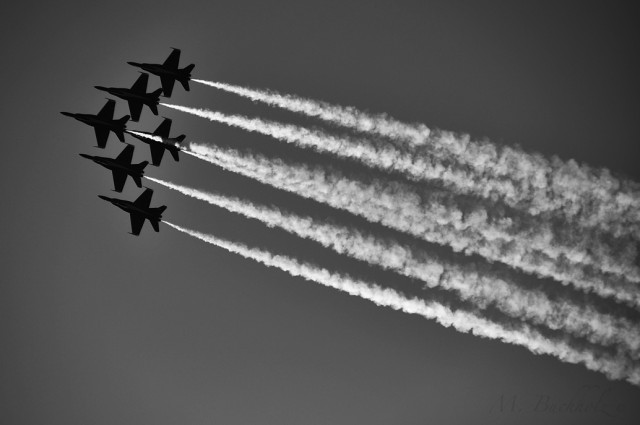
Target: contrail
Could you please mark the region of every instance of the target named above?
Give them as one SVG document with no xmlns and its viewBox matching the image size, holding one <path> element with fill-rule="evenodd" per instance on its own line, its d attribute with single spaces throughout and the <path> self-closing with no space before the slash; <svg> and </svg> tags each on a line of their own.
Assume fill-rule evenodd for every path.
<svg viewBox="0 0 640 425">
<path fill-rule="evenodd" d="M 519 239 L 525 246 L 539 250 L 556 260 L 561 254 L 569 262 L 577 263 L 640 282 L 640 270 L 635 264 L 638 255 L 636 243 L 625 243 L 616 240 L 615 247 L 609 246 L 596 232 L 572 231 L 571 226 L 542 226 L 539 219 L 519 214 L 522 218 L 518 223 L 514 223 L 516 216 L 514 211 L 514 216 L 508 218 L 509 223 L 502 227 L 501 237 L 517 244 Z M 234 115 L 228 115 L 214 111 L 167 104 L 162 105 L 219 122 L 268 135 L 290 143 L 343 157 L 359 159 L 367 165 L 387 171 L 394 169 L 405 172 L 415 171 L 415 164 L 403 160 L 391 152 L 394 148 L 388 144 L 374 146 L 366 142 L 356 142 L 327 135 L 319 131 L 292 125 Z M 494 234 L 490 237 L 496 237 L 496 225 L 505 224 L 506 220 L 501 223 L 494 223 L 487 231 Z M 438 172 L 437 168 L 421 166 L 418 168 Z M 523 230 L 528 232 L 524 235 L 513 235 Z M 527 221 L 534 223 L 526 227 Z M 563 242 L 567 241 L 569 246 Z"/>
<path fill-rule="evenodd" d="M 640 371 L 634 363 L 621 356 L 616 356 L 601 352 L 596 353 L 586 349 L 574 347 L 562 339 L 545 337 L 535 329 L 525 324 L 515 324 L 508 328 L 479 316 L 474 313 L 461 310 L 453 311 L 440 303 L 408 297 L 395 290 L 353 278 L 345 274 L 336 273 L 320 267 L 283 255 L 277 255 L 270 252 L 177 226 L 169 222 L 164 223 L 177 230 L 231 252 L 271 267 L 276 267 L 294 276 L 300 276 L 307 280 L 325 285 L 371 301 L 378 305 L 386 306 L 409 313 L 418 314 L 426 318 L 435 320 L 446 327 L 452 326 L 459 331 L 518 345 L 522 346 L 537 354 L 549 354 L 566 362 L 582 364 L 589 369 L 601 372 L 611 379 L 625 379 L 636 386 L 640 386 Z"/>
<path fill-rule="evenodd" d="M 587 339 L 593 343 L 607 345 L 622 344 L 632 356 L 637 357 L 640 346 L 640 330 L 626 320 L 599 313 L 591 307 L 583 308 L 566 299 L 558 299 L 552 302 L 543 291 L 522 289 L 505 281 L 498 276 L 473 265 L 462 265 L 429 254 L 419 248 L 376 237 L 372 234 L 332 223 L 328 220 L 318 220 L 308 216 L 303 216 L 274 207 L 259 205 L 247 200 L 215 193 L 206 192 L 146 176 L 147 179 L 184 194 L 249 218 L 256 219 L 271 227 L 278 227 L 300 237 L 312 240 L 339 253 L 397 272 L 408 277 L 422 280 L 429 288 L 440 287 L 457 292 L 463 299 L 473 302 L 483 308 L 492 303 L 511 317 L 527 319 L 555 330 L 562 330 Z"/>
<path fill-rule="evenodd" d="M 335 169 L 330 170 L 301 164 L 289 164 L 279 159 L 269 159 L 259 154 L 241 153 L 233 149 L 204 145 L 191 142 L 189 151 L 198 157 L 230 171 L 244 175 L 264 183 L 363 217 L 372 222 L 380 223 L 390 228 L 416 236 L 426 240 L 449 246 L 457 252 L 476 253 L 488 259 L 501 262 L 529 273 L 552 278 L 565 284 L 571 284 L 580 289 L 595 292 L 601 296 L 613 298 L 637 307 L 640 306 L 640 289 L 637 284 L 621 279 L 616 279 L 593 270 L 570 267 L 562 261 L 551 261 L 545 256 L 522 251 L 519 247 L 501 240 L 499 234 L 494 237 L 479 237 L 475 228 L 487 221 L 486 212 L 477 208 L 451 215 L 451 208 L 433 209 L 444 199 L 427 196 L 426 200 L 397 182 L 381 182 L 374 178 L 365 183 L 347 177 Z"/>
<path fill-rule="evenodd" d="M 336 125 L 387 138 L 394 142 L 398 150 L 397 155 L 412 157 L 416 167 L 414 177 L 421 178 L 434 178 L 469 194 L 497 197 L 509 205 L 535 215 L 546 213 L 557 213 L 586 227 L 600 228 L 617 236 L 633 235 L 636 239 L 640 239 L 640 185 L 633 181 L 614 178 L 607 169 L 595 169 L 585 165 L 579 165 L 574 160 L 563 161 L 555 157 L 549 160 L 538 154 L 527 153 L 520 149 L 505 146 L 501 147 L 487 141 L 472 140 L 468 135 L 439 130 L 432 130 L 423 124 L 409 124 L 398 121 L 385 114 L 373 114 L 361 111 L 354 107 L 344 107 L 291 95 L 283 95 L 272 91 L 251 89 L 233 85 L 202 80 L 195 81 L 263 103 L 321 119 Z M 451 167 L 439 176 L 430 175 L 419 159 L 430 158 L 426 165 L 437 168 L 443 162 L 471 168 L 474 172 L 467 176 Z"/>
</svg>

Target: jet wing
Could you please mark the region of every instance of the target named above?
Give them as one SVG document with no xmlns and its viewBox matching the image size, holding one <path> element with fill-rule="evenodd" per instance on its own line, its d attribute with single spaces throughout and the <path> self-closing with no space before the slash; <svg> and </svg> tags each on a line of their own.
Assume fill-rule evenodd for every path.
<svg viewBox="0 0 640 425">
<path fill-rule="evenodd" d="M 94 127 L 97 143 L 99 148 L 105 148 L 109 134 L 109 130 L 105 128 L 99 127 Z"/>
<path fill-rule="evenodd" d="M 178 156 L 179 149 L 171 149 L 169 150 L 171 154 L 175 161 L 179 162 L 179 154 Z"/>
<path fill-rule="evenodd" d="M 116 192 L 122 192 L 124 186 L 126 181 L 127 175 L 124 171 L 118 170 L 113 170 L 112 173 L 113 174 L 114 186 Z"/>
<path fill-rule="evenodd" d="M 163 94 L 166 98 L 171 96 L 175 80 L 173 77 L 165 76 L 161 76 L 161 82 L 163 90 Z"/>
<path fill-rule="evenodd" d="M 129 144 L 126 145 L 126 146 L 120 154 L 116 157 L 116 161 L 123 164 L 131 164 L 133 156 L 134 150 L 134 146 Z"/>
<path fill-rule="evenodd" d="M 178 49 L 174 49 L 170 54 L 163 64 L 165 68 L 173 69 L 177 69 L 179 64 L 180 54 L 180 50 Z"/>
<path fill-rule="evenodd" d="M 147 93 L 146 92 L 148 80 L 149 75 L 146 73 L 142 73 L 138 79 L 136 81 L 131 88 L 131 91 L 143 94 Z"/>
<path fill-rule="evenodd" d="M 159 166 L 163 157 L 164 151 L 165 151 L 165 147 L 160 143 L 156 142 L 149 143 L 152 159 L 152 164 L 155 166 Z"/>
<path fill-rule="evenodd" d="M 165 118 L 163 122 L 156 129 L 153 134 L 160 137 L 164 138 L 168 138 L 169 136 L 172 120 L 167 118 Z"/>
<path fill-rule="evenodd" d="M 132 118 L 133 121 L 139 121 L 141 114 L 143 106 L 142 102 L 129 100 L 128 103 Z"/>
<path fill-rule="evenodd" d="M 137 214 L 131 213 L 130 212 L 131 229 L 131 233 L 134 235 L 138 236 L 140 233 L 144 223 L 145 219 L 143 216 Z"/>
<path fill-rule="evenodd" d="M 145 208 L 149 208 L 151 200 L 153 194 L 153 190 L 148 188 L 134 201 L 134 206 Z"/>
<path fill-rule="evenodd" d="M 101 118 L 102 119 L 107 119 L 111 120 L 113 117 L 115 109 L 115 100 L 111 99 L 110 98 L 97 115 L 97 117 Z"/>
</svg>

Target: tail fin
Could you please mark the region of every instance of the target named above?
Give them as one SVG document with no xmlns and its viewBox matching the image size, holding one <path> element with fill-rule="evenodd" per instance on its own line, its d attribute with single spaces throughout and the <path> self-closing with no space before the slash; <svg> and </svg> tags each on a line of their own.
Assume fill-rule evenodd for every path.
<svg viewBox="0 0 640 425">
<path fill-rule="evenodd" d="M 190 91 L 189 85 L 188 80 L 189 82 L 189 78 L 187 77 L 185 78 L 180 78 L 179 80 L 182 85 L 186 91 Z"/>
<path fill-rule="evenodd" d="M 150 222 L 155 232 L 159 232 L 159 220 L 149 219 Z"/>
<path fill-rule="evenodd" d="M 185 135 L 181 135 L 174 138 L 179 142 L 177 143 L 182 143 L 186 137 Z"/>
<path fill-rule="evenodd" d="M 181 70 L 183 72 L 190 74 L 193 69 L 195 66 L 194 64 L 190 64 Z"/>
<path fill-rule="evenodd" d="M 125 125 L 130 119 L 131 118 L 130 115 L 126 115 L 121 118 L 117 120 L 118 124 Z"/>
<path fill-rule="evenodd" d="M 151 208 L 151 209 L 154 213 L 160 215 L 165 211 L 167 207 L 165 206 L 159 206 L 161 207 Z"/>
<path fill-rule="evenodd" d="M 162 95 L 163 89 L 161 88 L 156 90 L 151 93 L 154 97 L 158 98 L 160 95 L 161 93 Z"/>
<path fill-rule="evenodd" d="M 157 116 L 158 115 L 158 111 L 157 106 L 156 104 L 150 104 L 148 105 L 153 114 Z"/>
<path fill-rule="evenodd" d="M 141 177 L 139 176 L 133 175 L 131 176 L 135 183 L 138 188 L 142 187 L 141 181 Z"/>
<path fill-rule="evenodd" d="M 144 168 L 150 163 L 148 161 L 144 161 L 140 163 L 135 165 L 135 169 L 136 168 L 141 171 L 145 169 Z"/>
</svg>

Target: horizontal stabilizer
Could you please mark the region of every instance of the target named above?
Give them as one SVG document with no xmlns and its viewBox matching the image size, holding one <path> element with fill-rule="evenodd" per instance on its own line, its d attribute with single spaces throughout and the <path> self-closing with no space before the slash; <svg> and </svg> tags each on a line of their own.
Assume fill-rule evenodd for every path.
<svg viewBox="0 0 640 425">
<path fill-rule="evenodd" d="M 149 163 L 148 161 L 144 161 L 140 163 L 135 165 L 134 167 L 137 169 L 141 171 L 145 169 L 145 168 Z"/>
<path fill-rule="evenodd" d="M 182 71 L 188 73 L 189 75 L 195 66 L 195 64 L 191 64 L 182 69 Z"/>
</svg>

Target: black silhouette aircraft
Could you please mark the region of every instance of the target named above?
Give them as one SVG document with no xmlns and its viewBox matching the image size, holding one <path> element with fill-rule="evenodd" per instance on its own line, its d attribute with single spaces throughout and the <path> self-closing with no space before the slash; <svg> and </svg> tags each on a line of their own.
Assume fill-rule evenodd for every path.
<svg viewBox="0 0 640 425">
<path fill-rule="evenodd" d="M 160 77 L 163 90 L 163 95 L 166 97 L 170 97 L 172 93 L 173 87 L 176 80 L 180 82 L 186 91 L 190 91 L 188 82 L 191 78 L 191 72 L 196 65 L 192 64 L 182 69 L 179 69 L 180 49 L 172 48 L 173 50 L 163 64 L 152 64 L 146 63 L 126 62 L 129 64 L 140 68 L 150 73 Z"/>
<path fill-rule="evenodd" d="M 121 142 L 124 142 L 124 131 L 126 128 L 126 124 L 130 118 L 130 116 L 126 115 L 119 119 L 115 120 L 113 118 L 115 107 L 115 101 L 110 98 L 97 115 L 61 112 L 63 115 L 71 117 L 93 127 L 95 131 L 98 147 L 104 148 L 106 145 L 110 130 L 114 132 Z"/>
<path fill-rule="evenodd" d="M 159 97 L 162 92 L 162 89 L 158 89 L 154 92 L 146 93 L 148 78 L 148 74 L 143 73 L 136 81 L 131 88 L 121 88 L 96 86 L 94 87 L 100 90 L 105 91 L 113 95 L 121 98 L 127 101 L 133 121 L 138 121 L 140 117 L 143 105 L 147 105 L 154 115 L 158 115 L 157 106 L 159 102 Z"/>
<path fill-rule="evenodd" d="M 83 157 L 89 159 L 102 166 L 112 171 L 115 190 L 117 192 L 122 192 L 127 176 L 131 176 L 137 186 L 142 188 L 141 179 L 144 173 L 144 168 L 148 165 L 148 161 L 144 161 L 138 164 L 132 164 L 132 161 L 134 149 L 134 145 L 127 145 L 124 149 L 115 159 L 84 154 L 78 154 Z"/>
<path fill-rule="evenodd" d="M 152 189 L 147 188 L 134 202 L 98 195 L 98 197 L 111 203 L 121 209 L 130 214 L 131 226 L 131 234 L 138 236 L 144 224 L 145 219 L 149 221 L 156 232 L 159 232 L 159 223 L 162 218 L 162 214 L 167 206 L 162 206 L 154 208 L 150 208 L 150 203 L 153 193 Z"/>
<path fill-rule="evenodd" d="M 165 150 L 168 150 L 176 161 L 179 161 L 179 157 L 178 153 L 180 150 L 179 144 L 185 139 L 185 135 L 181 135 L 173 138 L 169 137 L 172 120 L 167 118 L 166 117 L 153 133 L 135 131 L 145 135 L 147 137 L 136 134 L 131 131 L 128 131 L 129 134 L 143 142 L 149 144 L 152 158 L 152 164 L 159 167 Z M 155 138 L 159 138 L 162 140 L 152 140 Z"/>
</svg>

